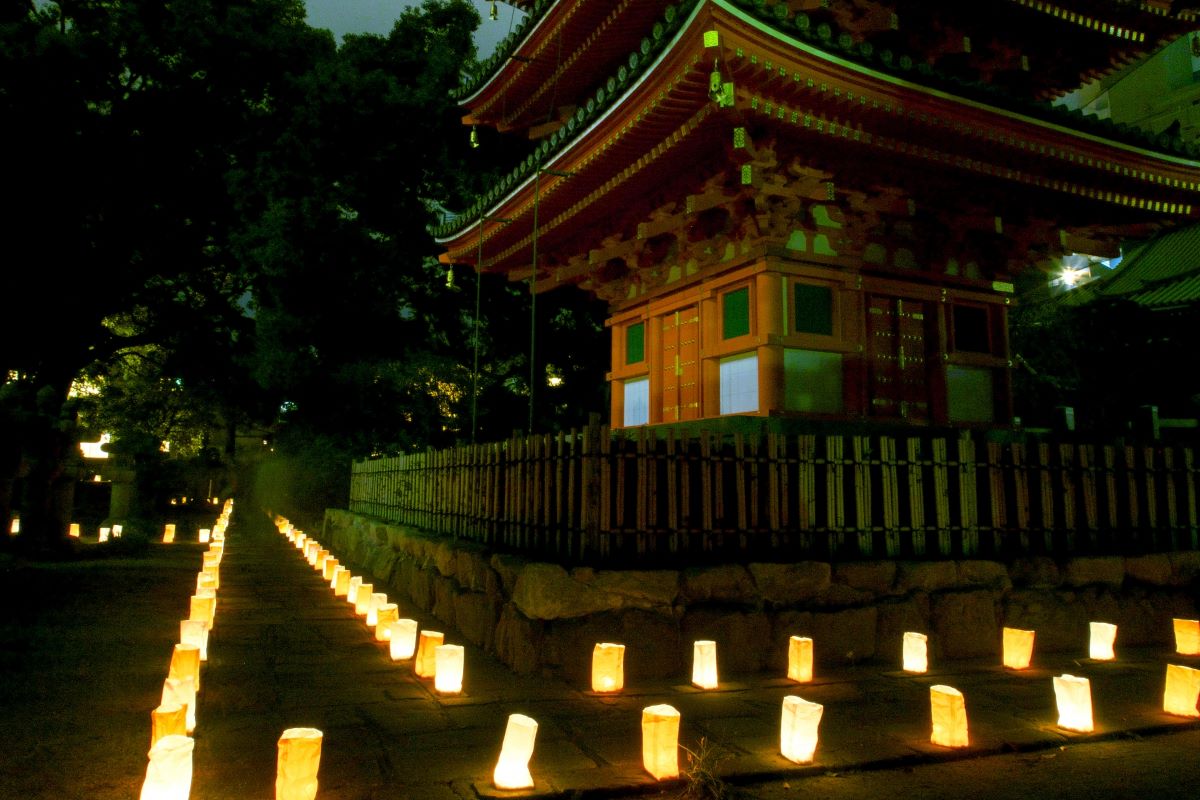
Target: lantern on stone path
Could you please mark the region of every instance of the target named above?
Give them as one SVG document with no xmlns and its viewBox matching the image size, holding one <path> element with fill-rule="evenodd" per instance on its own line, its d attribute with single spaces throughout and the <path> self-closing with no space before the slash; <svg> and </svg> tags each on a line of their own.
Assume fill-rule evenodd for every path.
<svg viewBox="0 0 1200 800">
<path fill-rule="evenodd" d="M 200 661 L 207 661 L 208 626 L 204 620 L 180 620 L 180 643 L 195 645 L 199 650 Z"/>
<path fill-rule="evenodd" d="M 186 726 L 187 710 L 184 706 L 177 703 L 161 704 L 153 710 L 151 716 L 152 728 L 151 747 L 161 739 L 169 735 L 186 736 L 188 732 Z"/>
<path fill-rule="evenodd" d="M 202 554 L 202 567 L 219 567 L 223 550 L 215 550 L 209 549 Z"/>
<path fill-rule="evenodd" d="M 1092 706 L 1090 690 L 1090 681 L 1086 678 L 1065 674 L 1053 678 L 1053 682 L 1059 716 L 1057 723 L 1059 727 L 1080 732 L 1092 732 L 1094 728 L 1093 723 Z"/>
<path fill-rule="evenodd" d="M 318 788 L 318 775 L 323 737 L 322 731 L 311 728 L 291 728 L 285 730 L 278 741 L 276 800 L 315 800 Z"/>
<path fill-rule="evenodd" d="M 214 627 L 216 599 L 215 597 L 206 597 L 198 595 L 192 595 L 190 603 L 190 609 L 189 618 L 194 620 L 198 619 L 206 622 L 210 631 Z"/>
<path fill-rule="evenodd" d="M 101 543 L 108 542 L 111 529 L 110 527 L 100 527 L 99 532 L 98 541 Z"/>
<path fill-rule="evenodd" d="M 331 580 L 333 571 L 339 566 L 339 560 L 331 556 L 327 557 L 322 568 L 322 577 L 327 582 Z"/>
<path fill-rule="evenodd" d="M 74 538 L 80 538 L 81 534 L 80 527 L 79 523 L 70 523 L 68 533 L 69 537 Z M 169 540 L 164 539 L 165 542 Z"/>
<path fill-rule="evenodd" d="M 196 694 L 194 681 L 190 675 L 183 678 L 173 678 L 169 677 L 164 681 L 161 695 L 160 706 L 179 705 L 185 708 L 185 729 L 188 734 L 192 733 L 196 727 Z"/>
<path fill-rule="evenodd" d="M 418 644 L 414 666 L 414 672 L 418 677 L 427 678 L 435 677 L 436 672 L 436 659 L 435 648 L 444 644 L 444 636 L 442 632 L 422 630 L 419 635 Z"/>
<path fill-rule="evenodd" d="M 373 584 L 367 583 L 361 583 L 358 590 L 355 602 L 355 613 L 360 616 L 366 616 L 369 610 L 372 599 L 373 589 Z"/>
<path fill-rule="evenodd" d="M 372 628 L 376 627 L 378 622 L 378 609 L 387 603 L 387 597 L 386 593 L 372 593 L 368 603 L 366 618 L 366 625 Z"/>
<path fill-rule="evenodd" d="M 521 714 L 513 714 L 509 716 L 498 761 L 493 774 L 493 784 L 499 790 L 515 790 L 532 788 L 534 784 L 528 765 L 533 753 L 538 725 L 536 721 L 529 717 Z"/>
<path fill-rule="evenodd" d="M 349 569 L 343 568 L 341 572 L 336 575 L 334 582 L 334 592 L 336 597 L 344 597 L 348 595 L 350 584 L 353 577 Z"/>
<path fill-rule="evenodd" d="M 123 531 L 123 524 L 114 524 L 112 527 L 112 534 L 114 538 L 121 538 Z M 14 533 L 16 532 L 14 529 Z"/>
<path fill-rule="evenodd" d="M 960 691 L 952 687 L 944 685 L 935 685 L 930 687 L 930 695 L 932 726 L 931 740 L 933 744 L 949 747 L 966 747 L 969 743 L 967 719 L 965 707 L 965 699 Z"/>
<path fill-rule="evenodd" d="M 823 705 L 807 701 L 797 696 L 791 695 L 783 697 L 780 742 L 781 754 L 793 763 L 808 763 L 812 761 L 818 741 L 818 729 L 823 713 Z"/>
<path fill-rule="evenodd" d="M 463 646 L 458 645 L 443 645 L 435 647 L 435 664 L 434 687 L 437 692 L 448 694 L 461 693 L 464 669 L 465 653 Z"/>
<path fill-rule="evenodd" d="M 383 642 L 390 641 L 391 631 L 392 624 L 398 620 L 398 606 L 394 603 L 383 603 L 376 611 L 375 640 Z"/>
<path fill-rule="evenodd" d="M 202 571 L 197 576 L 196 595 L 207 597 L 215 597 L 215 593 L 217 588 L 214 578 L 210 575 Z M 201 589 L 206 590 L 202 594 Z"/>
<path fill-rule="evenodd" d="M 418 627 L 417 621 L 410 619 L 401 619 L 391 624 L 389 650 L 392 661 L 405 660 L 413 657 L 415 652 Z"/>
<path fill-rule="evenodd" d="M 362 583 L 362 578 L 358 576 L 351 576 L 348 581 L 346 597 L 349 603 L 356 606 L 358 591 Z"/>
<path fill-rule="evenodd" d="M 171 735 L 159 740 L 150 750 L 146 775 L 140 794 L 140 800 L 188 800 L 190 792 L 192 773 L 192 757 L 194 741 L 187 736 Z"/>
<path fill-rule="evenodd" d="M 904 672 L 923 673 L 928 671 L 927 635 L 915 632 L 905 632 L 903 639 L 903 668 Z"/>
<path fill-rule="evenodd" d="M 1115 624 L 1101 622 L 1089 622 L 1090 634 L 1089 657 L 1095 660 L 1111 660 L 1115 659 L 1114 645 L 1117 629 Z"/>
<path fill-rule="evenodd" d="M 310 539 L 306 542 L 305 551 L 305 556 L 310 566 L 315 565 L 317 556 L 320 551 L 320 544 L 315 540 Z"/>
<path fill-rule="evenodd" d="M 787 677 L 792 681 L 804 683 L 813 681 L 813 640 L 807 637 L 791 636 L 789 640 L 788 670 Z"/>
<path fill-rule="evenodd" d="M 692 683 L 696 686 L 703 689 L 714 689 L 718 687 L 717 659 L 716 650 L 716 642 L 709 640 L 699 640 L 694 642 L 693 666 L 692 673 Z"/>
<path fill-rule="evenodd" d="M 302 531 L 295 531 L 295 537 L 293 542 L 296 548 L 304 552 L 307 542 L 307 537 Z"/>
<path fill-rule="evenodd" d="M 1200 620 L 1182 619 L 1175 618 L 1173 622 L 1177 653 L 1187 655 L 1200 655 Z"/>
<path fill-rule="evenodd" d="M 1035 631 L 1003 627 L 1003 666 L 1010 669 L 1019 670 L 1026 669 L 1030 666 L 1035 637 Z"/>
<path fill-rule="evenodd" d="M 1167 664 L 1163 708 L 1166 713 L 1188 717 L 1200 717 L 1200 710 L 1196 707 L 1200 698 L 1200 670 L 1186 666 Z"/>
<path fill-rule="evenodd" d="M 209 543 L 211 536 L 211 529 L 207 528 L 200 528 L 199 531 L 199 542 L 203 544 Z"/>
<path fill-rule="evenodd" d="M 197 692 L 201 691 L 200 676 L 200 650 L 198 646 L 190 644 L 175 644 L 169 668 L 168 678 L 177 678 L 192 677 Z"/>
<path fill-rule="evenodd" d="M 214 591 L 219 588 L 220 583 L 219 578 L 219 567 L 215 566 L 203 566 L 201 574 L 207 577 L 205 584 L 206 586 L 210 586 Z"/>
<path fill-rule="evenodd" d="M 624 682 L 623 665 L 625 645 L 612 643 L 598 643 L 594 646 L 591 676 L 592 691 L 600 693 L 622 691 Z"/>
<path fill-rule="evenodd" d="M 673 707 L 665 703 L 644 708 L 642 716 L 643 762 L 645 770 L 657 780 L 677 777 L 679 773 L 678 764 L 678 738 L 680 723 L 680 713 Z"/>
<path fill-rule="evenodd" d="M 316 557 L 313 562 L 313 565 L 316 570 L 324 575 L 324 566 L 330 557 L 330 554 L 328 550 L 322 548 L 318 550 Z"/>
</svg>

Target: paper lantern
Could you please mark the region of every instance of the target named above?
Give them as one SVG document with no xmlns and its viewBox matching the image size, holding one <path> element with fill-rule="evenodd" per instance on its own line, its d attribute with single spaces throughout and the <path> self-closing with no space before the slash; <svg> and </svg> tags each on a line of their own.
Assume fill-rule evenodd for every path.
<svg viewBox="0 0 1200 800">
<path fill-rule="evenodd" d="M 162 542 L 165 543 L 173 543 L 175 538 L 175 524 L 165 524 L 163 533 Z"/>
<path fill-rule="evenodd" d="M 112 527 L 112 534 L 114 538 L 121 538 L 123 531 L 123 524 L 114 524 Z M 14 533 L 16 532 L 14 529 Z"/>
<path fill-rule="evenodd" d="M 171 735 L 158 740 L 149 751 L 149 761 L 139 800 L 188 800 L 190 792 L 192 773 L 192 757 L 194 742 L 187 736 Z"/>
<path fill-rule="evenodd" d="M 1065 674 L 1053 678 L 1053 682 L 1058 712 L 1058 726 L 1070 730 L 1085 732 L 1093 732 L 1093 723 L 1092 706 L 1089 679 Z"/>
<path fill-rule="evenodd" d="M 10 525 L 10 534 L 14 535 L 19 534 L 20 530 L 20 521 L 19 517 L 12 517 Z"/>
<path fill-rule="evenodd" d="M 435 666 L 434 687 L 437 692 L 449 694 L 458 694 L 462 689 L 465 654 L 463 646 L 458 645 L 440 645 L 435 648 Z"/>
<path fill-rule="evenodd" d="M 198 648 L 200 661 L 207 661 L 208 628 L 206 621 L 189 619 L 180 621 L 180 643 L 194 645 Z"/>
<path fill-rule="evenodd" d="M 111 529 L 110 527 L 100 527 L 99 532 L 98 541 L 102 543 L 109 541 L 109 537 Z"/>
<path fill-rule="evenodd" d="M 341 572 L 337 573 L 334 582 L 334 592 L 336 597 L 344 597 L 348 595 L 349 587 L 353 577 L 349 570 L 345 568 L 341 568 Z"/>
<path fill-rule="evenodd" d="M 1173 622 L 1177 653 L 1187 655 L 1200 655 L 1200 620 L 1182 619 L 1176 618 Z"/>
<path fill-rule="evenodd" d="M 644 769 L 657 780 L 678 777 L 678 738 L 680 723 L 680 713 L 673 707 L 665 703 L 644 708 L 642 716 L 643 758 Z"/>
<path fill-rule="evenodd" d="M 169 669 L 168 677 L 175 678 L 192 677 L 194 682 L 197 693 L 201 690 L 200 673 L 200 650 L 198 646 L 190 644 L 175 644 Z"/>
<path fill-rule="evenodd" d="M 592 690 L 599 693 L 606 692 L 617 692 L 622 690 L 624 681 L 623 662 L 625 650 L 625 645 L 612 643 L 597 643 L 594 647 L 593 654 L 591 680 Z"/>
<path fill-rule="evenodd" d="M 791 636 L 789 640 L 788 671 L 787 676 L 790 680 L 803 683 L 811 682 L 813 678 L 813 640 L 807 637 Z"/>
<path fill-rule="evenodd" d="M 377 626 L 378 620 L 378 609 L 387 603 L 387 597 L 386 593 L 372 593 L 369 598 L 366 616 L 366 622 L 367 626 L 373 628 Z"/>
<path fill-rule="evenodd" d="M 513 714 L 509 716 L 498 761 L 493 774 L 493 784 L 499 790 L 515 790 L 532 788 L 534 784 L 528 765 L 533 753 L 538 725 L 536 721 L 529 717 L 521 714 Z"/>
<path fill-rule="evenodd" d="M 196 594 L 199 596 L 211 597 L 215 597 L 216 585 L 215 579 L 210 575 L 202 571 L 197 574 Z M 202 594 L 201 589 L 205 590 Z"/>
<path fill-rule="evenodd" d="M 80 530 L 80 523 L 70 523 L 69 528 L 68 535 L 73 538 L 80 538 L 81 533 Z"/>
<path fill-rule="evenodd" d="M 1111 660 L 1115 659 L 1114 645 L 1117 629 L 1117 625 L 1101 622 L 1089 622 L 1090 634 L 1089 657 L 1095 660 Z"/>
<path fill-rule="evenodd" d="M 211 529 L 207 528 L 200 528 L 199 531 L 199 542 L 203 544 L 209 543 L 211 536 Z"/>
<path fill-rule="evenodd" d="M 927 644 L 927 635 L 915 632 L 905 632 L 903 639 L 903 668 L 904 672 L 923 673 L 927 672 L 928 667 Z"/>
<path fill-rule="evenodd" d="M 932 723 L 932 731 L 931 740 L 933 744 L 949 747 L 966 747 L 969 743 L 967 719 L 965 707 L 965 699 L 960 691 L 952 687 L 944 685 L 935 685 L 930 687 L 930 696 Z"/>
<path fill-rule="evenodd" d="M 708 640 L 699 640 L 694 642 L 694 650 L 692 676 L 692 683 L 701 689 L 713 689 L 718 687 L 716 648 L 716 642 Z"/>
<path fill-rule="evenodd" d="M 220 563 L 223 550 L 215 550 L 209 549 L 202 554 L 202 567 L 218 567 Z"/>
<path fill-rule="evenodd" d="M 185 730 L 189 735 L 196 729 L 196 696 L 194 680 L 189 676 L 183 678 L 168 678 L 164 681 L 161 696 L 160 705 L 179 705 L 185 708 Z"/>
<path fill-rule="evenodd" d="M 330 555 L 329 551 L 325 549 L 319 549 L 313 563 L 314 568 L 324 576 L 324 566 Z"/>
<path fill-rule="evenodd" d="M 1035 631 L 1003 627 L 1003 665 L 1008 669 L 1021 670 L 1030 666 L 1035 637 Z"/>
<path fill-rule="evenodd" d="M 797 696 L 789 695 L 783 699 L 780 741 L 781 753 L 787 759 L 796 763 L 808 763 L 812 761 L 818 741 L 818 729 L 823 713 L 823 705 L 805 700 Z"/>
<path fill-rule="evenodd" d="M 310 566 L 315 566 L 317 558 L 321 550 L 320 544 L 314 540 L 310 539 L 306 546 L 306 558 Z"/>
<path fill-rule="evenodd" d="M 311 728 L 291 728 L 285 730 L 278 741 L 277 775 L 276 782 L 276 800 L 314 800 L 318 787 L 318 775 L 323 735 L 322 731 Z"/>
<path fill-rule="evenodd" d="M 299 531 L 295 531 L 294 544 L 298 550 L 304 551 L 306 546 L 306 535 Z"/>
<path fill-rule="evenodd" d="M 338 583 L 340 581 L 343 574 L 348 572 L 344 566 L 337 564 L 330 571 L 330 578 L 329 580 L 330 588 L 336 592 Z M 349 575 L 347 573 L 346 581 L 348 582 Z"/>
<path fill-rule="evenodd" d="M 1200 697 L 1200 670 L 1186 666 L 1167 664 L 1163 708 L 1166 713 L 1188 717 L 1200 717 L 1200 710 L 1196 707 Z"/>
<path fill-rule="evenodd" d="M 411 659 L 415 652 L 418 627 L 417 621 L 410 619 L 401 619 L 391 624 L 389 649 L 392 661 Z"/>
<path fill-rule="evenodd" d="M 358 591 L 362 583 L 362 578 L 358 576 L 351 576 L 348 580 L 346 597 L 348 602 L 352 605 L 356 605 Z"/>
<path fill-rule="evenodd" d="M 442 632 L 422 630 L 420 632 L 414 666 L 414 672 L 418 677 L 427 678 L 435 677 L 436 672 L 436 648 L 444 643 L 444 636 Z"/>
<path fill-rule="evenodd" d="M 151 747 L 161 739 L 169 735 L 186 736 L 188 732 L 186 725 L 187 710 L 184 706 L 177 703 L 161 704 L 152 711 L 151 716 L 152 730 Z"/>
<path fill-rule="evenodd" d="M 372 600 L 373 588 L 373 584 L 364 582 L 360 584 L 355 601 L 355 613 L 360 616 L 366 616 L 369 611 Z"/>
<path fill-rule="evenodd" d="M 200 574 L 206 577 L 205 585 L 211 587 L 214 591 L 219 588 L 220 583 L 219 578 L 219 568 L 216 566 L 204 566 Z"/>
<path fill-rule="evenodd" d="M 339 566 L 339 560 L 331 556 L 328 556 L 325 561 L 322 568 L 322 576 L 325 581 L 330 581 L 334 570 Z"/>
<path fill-rule="evenodd" d="M 190 608 L 189 619 L 198 619 L 206 621 L 210 630 L 214 627 L 215 617 L 216 598 L 197 595 L 192 595 L 190 603 Z"/>
<path fill-rule="evenodd" d="M 394 603 L 383 603 L 376 611 L 375 639 L 378 641 L 390 641 L 391 631 L 392 624 L 398 620 L 398 606 Z"/>
</svg>

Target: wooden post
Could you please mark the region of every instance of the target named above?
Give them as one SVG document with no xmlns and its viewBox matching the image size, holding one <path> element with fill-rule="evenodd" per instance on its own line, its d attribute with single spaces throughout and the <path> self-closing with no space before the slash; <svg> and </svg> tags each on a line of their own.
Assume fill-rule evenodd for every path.
<svg viewBox="0 0 1200 800">
<path fill-rule="evenodd" d="M 871 499 L 870 438 L 865 436 L 853 436 L 852 441 L 854 493 L 855 509 L 855 525 L 858 551 L 860 555 L 870 557 L 874 554 Z"/>
<path fill-rule="evenodd" d="M 935 514 L 935 520 L 938 543 L 938 555 L 947 556 L 952 555 L 952 545 L 949 527 L 950 523 L 949 498 L 948 453 L 946 440 L 942 436 L 932 440 Z"/>
<path fill-rule="evenodd" d="M 957 461 L 960 523 L 962 531 L 962 555 L 967 556 L 977 556 L 979 551 L 978 502 L 976 483 L 976 448 L 974 440 L 967 436 L 961 436 L 957 442 Z"/>
<path fill-rule="evenodd" d="M 832 549 L 834 553 L 841 552 L 846 545 L 843 466 L 844 462 L 844 439 L 840 436 L 825 436 L 826 452 L 826 475 L 827 523 L 832 535 Z"/>
<path fill-rule="evenodd" d="M 899 491 L 897 465 L 896 442 L 893 437 L 881 436 L 879 440 L 881 469 L 880 473 L 881 479 L 882 507 L 885 550 L 886 555 L 890 558 L 897 558 L 900 554 L 899 505 Z"/>
<path fill-rule="evenodd" d="M 907 467 L 910 525 L 913 554 L 921 557 L 927 553 L 927 533 L 921 440 L 915 436 L 906 440 L 907 453 L 906 457 Z"/>
</svg>

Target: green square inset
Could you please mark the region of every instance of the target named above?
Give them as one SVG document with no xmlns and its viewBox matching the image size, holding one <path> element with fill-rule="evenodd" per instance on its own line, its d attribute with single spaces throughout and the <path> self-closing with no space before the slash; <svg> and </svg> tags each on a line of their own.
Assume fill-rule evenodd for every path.
<svg viewBox="0 0 1200 800">
<path fill-rule="evenodd" d="M 794 315 L 796 332 L 829 336 L 833 334 L 833 305 L 832 288 L 825 286 L 798 283 L 794 285 Z"/>
<path fill-rule="evenodd" d="M 625 359 L 626 364 L 634 364 L 642 362 L 645 357 L 645 327 L 643 321 L 626 326 Z"/>
<path fill-rule="evenodd" d="M 730 339 L 750 333 L 750 318 L 749 287 L 744 287 L 724 294 L 722 307 L 723 315 L 722 335 L 724 339 Z"/>
</svg>

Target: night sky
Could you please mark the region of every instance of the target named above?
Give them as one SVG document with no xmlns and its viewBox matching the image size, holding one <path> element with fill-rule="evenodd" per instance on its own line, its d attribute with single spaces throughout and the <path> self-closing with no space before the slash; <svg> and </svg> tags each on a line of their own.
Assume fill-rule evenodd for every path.
<svg viewBox="0 0 1200 800">
<path fill-rule="evenodd" d="M 348 33 L 368 33 L 385 34 L 389 32 L 395 19 L 404 7 L 420 5 L 420 0 L 306 0 L 309 23 L 315 27 L 328 28 L 339 38 Z M 489 21 L 488 14 L 490 4 L 484 0 L 472 0 L 483 19 L 482 25 L 475 35 L 480 57 L 486 57 L 523 15 L 502 2 L 497 5 L 500 12 L 498 21 Z"/>
</svg>

